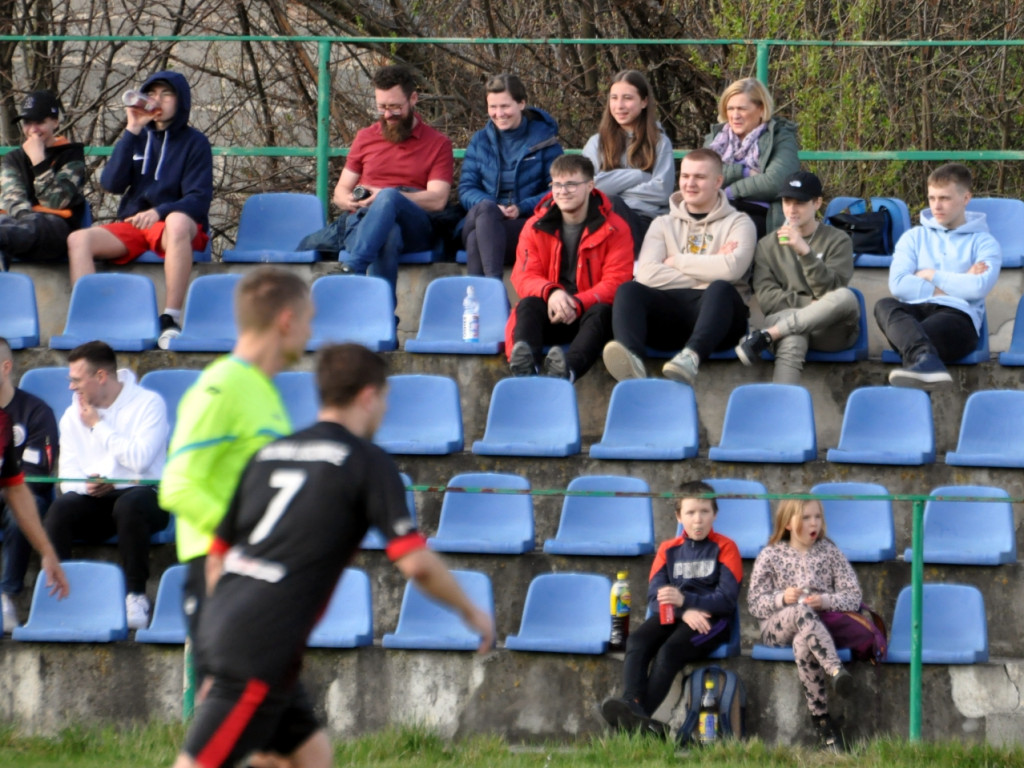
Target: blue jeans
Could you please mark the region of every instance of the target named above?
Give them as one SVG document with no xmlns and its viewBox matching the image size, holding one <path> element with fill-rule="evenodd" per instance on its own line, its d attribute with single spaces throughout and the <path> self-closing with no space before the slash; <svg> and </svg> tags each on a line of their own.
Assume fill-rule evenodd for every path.
<svg viewBox="0 0 1024 768">
<path fill-rule="evenodd" d="M 370 207 L 360 209 L 346 217 L 345 248 L 349 255 L 348 265 L 353 272 L 381 277 L 390 283 L 394 293 L 397 280 L 398 255 L 407 250 L 420 250 L 432 247 L 433 229 L 429 214 L 407 198 L 396 188 L 388 188 L 380 191 Z"/>
<path fill-rule="evenodd" d="M 6 505 L 0 502 L 4 526 L 2 550 L 2 577 L 0 577 L 0 591 L 9 595 L 17 595 L 23 590 L 25 577 L 32 548 L 18 526 Z M 45 515 L 51 501 L 34 493 L 35 502 L 40 516 Z"/>
</svg>

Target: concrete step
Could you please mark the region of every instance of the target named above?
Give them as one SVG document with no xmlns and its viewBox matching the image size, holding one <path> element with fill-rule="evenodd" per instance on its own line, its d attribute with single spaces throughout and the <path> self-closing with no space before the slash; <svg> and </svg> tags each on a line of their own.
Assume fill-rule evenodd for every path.
<svg viewBox="0 0 1024 768">
<path fill-rule="evenodd" d="M 598 656 L 522 653 L 499 649 L 481 657 L 473 653 L 389 651 L 377 646 L 350 650 L 316 650 L 308 652 L 302 677 L 321 719 L 336 739 L 374 732 L 391 725 L 420 724 L 451 738 L 477 733 L 499 734 L 514 742 L 568 742 L 605 731 L 596 707 L 605 697 L 621 694 L 621 653 Z M 107 645 L 35 644 L 0 641 L 0 718 L 13 727 L 32 733 L 53 733 L 73 723 L 121 726 L 175 721 L 181 718 L 182 656 L 181 647 L 148 646 L 128 641 Z M 1020 745 L 1024 731 L 1024 712 L 1018 700 L 1024 659 L 1012 658 L 966 667 L 935 665 L 923 669 L 923 738 L 934 741 L 947 739 Z M 813 745 L 813 734 L 794 664 L 755 661 L 745 656 L 724 662 L 742 678 L 747 692 L 747 732 L 771 743 Z M 909 667 L 905 665 L 851 664 L 855 687 L 851 699 L 833 699 L 829 707 L 851 740 L 908 734 Z M 676 726 L 683 720 L 678 680 L 657 715 Z"/>
</svg>

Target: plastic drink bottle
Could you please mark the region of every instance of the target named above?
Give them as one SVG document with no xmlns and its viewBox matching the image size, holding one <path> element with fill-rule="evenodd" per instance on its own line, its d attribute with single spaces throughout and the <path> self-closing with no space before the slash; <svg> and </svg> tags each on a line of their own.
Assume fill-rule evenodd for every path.
<svg viewBox="0 0 1024 768">
<path fill-rule="evenodd" d="M 618 571 L 610 592 L 611 634 L 610 639 L 610 647 L 614 650 L 624 650 L 629 634 L 629 619 L 631 603 L 631 594 L 629 590 L 627 571 Z"/>
<path fill-rule="evenodd" d="M 135 89 L 132 89 L 125 92 L 122 97 L 122 101 L 126 107 L 141 109 L 148 112 L 155 111 L 158 107 L 156 100 L 150 98 L 147 94 Z"/>
<path fill-rule="evenodd" d="M 785 235 L 780 235 L 778 238 L 778 242 L 781 244 L 789 244 L 789 237 Z M 785 224 L 791 227 L 793 226 L 792 222 L 788 219 L 786 219 Z"/>
<path fill-rule="evenodd" d="M 701 701 L 698 724 L 698 740 L 702 743 L 711 743 L 717 739 L 718 719 L 718 710 L 717 697 L 715 693 L 715 681 L 708 676 L 704 681 L 704 690 Z"/>
<path fill-rule="evenodd" d="M 462 328 L 462 337 L 464 342 L 479 342 L 479 318 L 480 308 L 479 303 L 475 296 L 475 291 L 473 286 L 468 286 L 466 295 L 463 301 Z"/>
</svg>

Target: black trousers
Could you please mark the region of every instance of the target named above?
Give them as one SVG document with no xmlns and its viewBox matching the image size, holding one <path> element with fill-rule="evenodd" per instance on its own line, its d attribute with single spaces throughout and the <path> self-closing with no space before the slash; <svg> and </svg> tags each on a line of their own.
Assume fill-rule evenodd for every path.
<svg viewBox="0 0 1024 768">
<path fill-rule="evenodd" d="M 472 207 L 466 217 L 462 232 L 462 239 L 467 251 L 467 273 L 502 279 L 505 266 L 514 263 L 519 235 L 532 211 L 516 219 L 507 219 L 494 201 L 484 201 Z"/>
<path fill-rule="evenodd" d="M 602 353 L 603 347 L 611 338 L 612 328 L 612 305 L 597 303 L 588 309 L 571 324 L 553 323 L 548 319 L 547 303 L 539 297 L 525 297 L 515 306 L 516 322 L 513 341 L 525 341 L 533 350 L 536 362 L 540 362 L 540 352 L 544 346 L 570 344 L 566 356 L 568 364 L 577 379 L 590 369 Z"/>
<path fill-rule="evenodd" d="M 72 492 L 63 494 L 54 501 L 43 520 L 44 527 L 61 560 L 70 558 L 73 541 L 81 540 L 91 543 L 102 543 L 116 534 L 118 538 L 117 544 L 125 578 L 127 591 L 131 593 L 144 593 L 149 574 L 149 552 L 151 535 L 165 528 L 170 520 L 168 514 L 158 506 L 156 488 L 151 486 L 138 486 L 112 491 L 106 495 L 97 497 Z"/>
<path fill-rule="evenodd" d="M 706 657 L 719 643 L 715 641 L 694 645 L 692 639 L 697 633 L 682 621 L 667 625 L 662 625 L 656 613 L 633 631 L 628 638 L 624 662 L 624 697 L 638 700 L 645 713 L 649 716 L 655 712 L 668 694 L 675 676 L 689 663 Z"/>
<path fill-rule="evenodd" d="M 732 283 L 720 280 L 712 282 L 706 289 L 656 289 L 634 282 L 623 283 L 618 289 L 614 300 L 613 321 L 614 338 L 640 357 L 644 356 L 646 345 L 660 350 L 677 351 L 687 346 L 697 353 L 703 362 L 713 352 L 734 347 L 746 333 L 749 311 Z"/>
<path fill-rule="evenodd" d="M 874 316 L 879 327 L 893 348 L 901 355 L 904 365 L 912 364 L 924 355 L 936 355 L 944 362 L 952 362 L 972 352 L 976 347 L 979 339 L 972 318 L 964 312 L 948 306 L 932 303 L 909 304 L 890 297 L 878 301 L 874 308 Z"/>
</svg>

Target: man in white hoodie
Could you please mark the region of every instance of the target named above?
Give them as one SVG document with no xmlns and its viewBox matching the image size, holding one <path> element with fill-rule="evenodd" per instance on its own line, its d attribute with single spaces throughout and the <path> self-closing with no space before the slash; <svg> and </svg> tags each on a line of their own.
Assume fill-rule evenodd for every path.
<svg viewBox="0 0 1024 768">
<path fill-rule="evenodd" d="M 665 377 L 694 385 L 700 362 L 716 351 L 731 348 L 746 334 L 749 313 L 747 303 L 751 294 L 748 278 L 756 243 L 756 228 L 751 218 L 732 207 L 722 189 L 722 159 L 711 149 L 696 149 L 684 156 L 680 171 L 680 190 L 670 197 L 670 213 L 655 219 L 646 235 L 638 259 L 635 281 L 620 285 L 613 304 L 613 340 L 604 346 L 603 360 L 610 374 L 619 381 L 648 376 L 642 358 L 646 347 L 680 351 L 661 369 Z"/>
<path fill-rule="evenodd" d="M 158 506 L 156 485 L 138 485 L 138 480 L 159 480 L 165 461 L 169 426 L 162 396 L 138 385 L 130 369 L 117 369 L 115 351 L 99 340 L 78 346 L 69 353 L 69 381 L 75 397 L 59 422 L 60 440 L 59 476 L 68 480 L 61 483 L 62 494 L 50 507 L 43 524 L 61 559 L 69 559 L 73 541 L 103 542 L 116 534 L 127 590 L 126 607 L 129 628 L 138 629 L 149 625 L 150 604 L 144 590 L 149 576 L 149 537 L 167 526 L 169 515 Z M 131 480 L 112 484 L 107 479 Z"/>
<path fill-rule="evenodd" d="M 937 168 L 927 177 L 929 210 L 921 212 L 920 225 L 908 231 L 897 242 L 889 274 L 889 287 L 894 298 L 884 298 L 875 303 L 874 314 L 877 324 L 891 345 L 902 357 L 903 367 L 891 372 L 888 379 L 891 385 L 929 390 L 952 383 L 952 379 L 944 364 L 959 359 L 976 348 L 985 310 L 985 297 L 996 284 L 1001 265 L 1001 248 L 988 229 L 985 214 L 966 210 L 971 194 L 972 180 L 970 172 L 963 164 L 949 163 Z"/>
</svg>

